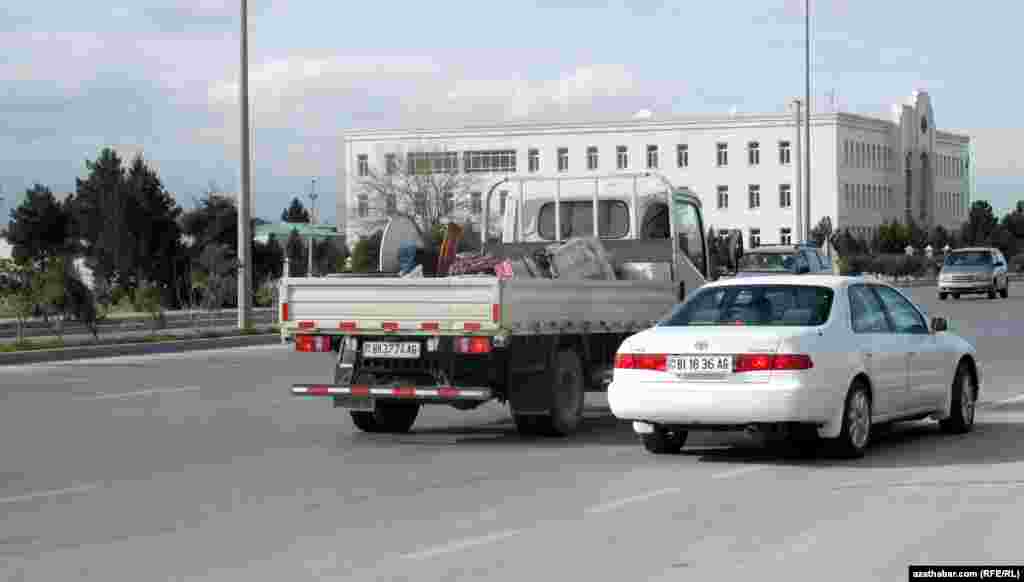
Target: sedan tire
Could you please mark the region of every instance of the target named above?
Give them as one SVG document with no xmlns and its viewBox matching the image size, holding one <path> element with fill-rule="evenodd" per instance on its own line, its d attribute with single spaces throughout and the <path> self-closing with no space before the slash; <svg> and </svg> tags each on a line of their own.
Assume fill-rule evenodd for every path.
<svg viewBox="0 0 1024 582">
<path fill-rule="evenodd" d="M 1003 289 L 1000 292 L 1001 297 L 1005 299 L 1008 298 L 1009 294 L 1009 279 L 1007 278 L 1004 283 Z"/>
<path fill-rule="evenodd" d="M 849 390 L 845 401 L 840 435 L 829 443 L 833 452 L 838 456 L 845 458 L 858 458 L 863 457 L 871 439 L 872 417 L 872 404 L 869 390 L 864 382 L 858 380 L 853 383 Z"/>
<path fill-rule="evenodd" d="M 678 454 L 682 449 L 687 438 L 687 431 L 683 430 L 670 431 L 662 427 L 655 427 L 654 432 L 643 434 L 641 435 L 644 448 L 649 452 L 655 454 Z"/>
<path fill-rule="evenodd" d="M 973 429 L 977 396 L 977 387 L 972 375 L 965 364 L 961 363 L 958 367 L 951 388 L 952 392 L 950 417 L 940 421 L 940 428 L 945 432 L 952 434 L 963 434 L 969 432 Z"/>
</svg>

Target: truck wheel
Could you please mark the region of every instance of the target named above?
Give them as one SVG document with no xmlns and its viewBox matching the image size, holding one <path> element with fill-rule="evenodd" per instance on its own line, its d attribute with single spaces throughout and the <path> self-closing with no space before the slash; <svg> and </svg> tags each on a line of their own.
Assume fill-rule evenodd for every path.
<svg viewBox="0 0 1024 582">
<path fill-rule="evenodd" d="M 938 294 L 938 298 L 943 301 L 945 301 L 947 298 L 947 293 L 943 292 L 939 292 Z"/>
<path fill-rule="evenodd" d="M 555 359 L 555 365 L 552 389 L 553 404 L 549 414 L 536 418 L 543 433 L 552 436 L 567 436 L 575 432 L 578 428 L 582 418 L 585 399 L 585 392 L 582 366 L 577 352 L 571 348 L 559 351 Z"/>
<path fill-rule="evenodd" d="M 399 403 L 377 402 L 373 412 L 365 411 L 350 411 L 353 422 L 361 431 L 374 433 L 406 433 L 411 429 L 418 415 L 420 404 L 416 403 Z"/>
<path fill-rule="evenodd" d="M 417 403 L 395 402 L 376 402 L 373 411 L 351 410 L 350 415 L 355 426 L 361 431 L 371 433 L 404 433 L 409 431 L 414 423 L 421 405 Z M 373 384 L 374 377 L 364 374 L 358 374 L 353 381 L 353 384 Z"/>
<path fill-rule="evenodd" d="M 519 434 L 523 436 L 536 436 L 541 432 L 537 422 L 539 417 L 533 415 L 513 414 L 514 423 Z"/>
</svg>

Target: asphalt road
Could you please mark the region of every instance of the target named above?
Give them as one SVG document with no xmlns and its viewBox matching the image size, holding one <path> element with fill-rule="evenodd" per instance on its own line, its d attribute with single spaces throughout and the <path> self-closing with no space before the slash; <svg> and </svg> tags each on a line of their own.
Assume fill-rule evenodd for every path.
<svg viewBox="0 0 1024 582">
<path fill-rule="evenodd" d="M 1024 389 L 1015 379 L 1024 335 L 1024 295 L 1004 300 L 970 299 L 939 304 L 928 288 L 911 291 L 935 314 L 945 312 L 986 357 L 986 402 L 974 434 L 946 437 L 927 421 L 898 427 L 859 461 L 789 458 L 744 437 L 695 435 L 682 456 L 657 457 L 644 453 L 628 426 L 609 417 L 599 395 L 589 402 L 587 427 L 573 439 L 526 441 L 517 436 L 505 410 L 491 405 L 471 412 L 427 407 L 412 435 L 368 435 L 355 432 L 346 414 L 321 400 L 296 400 L 287 395 L 288 384 L 324 380 L 331 364 L 329 355 L 293 353 L 290 345 L 0 368 L 0 580 L 292 580 L 539 580 L 906 580 L 908 563 L 1024 563 L 1020 536 L 1024 510 L 1024 397 L 1012 402 Z"/>
</svg>

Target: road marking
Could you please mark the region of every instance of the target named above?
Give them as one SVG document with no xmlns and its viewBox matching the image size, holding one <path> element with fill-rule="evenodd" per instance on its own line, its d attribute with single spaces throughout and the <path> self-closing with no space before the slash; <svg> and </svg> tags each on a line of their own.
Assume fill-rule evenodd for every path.
<svg viewBox="0 0 1024 582">
<path fill-rule="evenodd" d="M 503 540 L 518 535 L 525 530 L 505 530 L 483 536 L 461 540 L 444 545 L 432 547 L 424 550 L 403 555 L 402 559 L 412 559 L 416 560 L 425 559 L 470 548 L 488 544 Z"/>
<path fill-rule="evenodd" d="M 76 400 L 92 400 L 115 399 L 128 398 L 142 396 L 147 396 L 157 394 L 165 394 L 187 392 L 200 390 L 200 386 L 184 386 L 186 387 L 168 388 L 158 388 L 122 393 L 102 393 L 80 398 Z"/>
<path fill-rule="evenodd" d="M 101 486 L 101 482 L 95 482 L 61 489 L 41 491 L 8 497 L 0 498 L 0 504 L 14 503 L 54 497 L 93 490 Z"/>
<path fill-rule="evenodd" d="M 679 493 L 683 490 L 680 488 L 666 488 L 634 496 L 623 498 L 585 509 L 586 513 L 602 513 L 614 510 L 631 503 L 648 500 L 660 496 L 670 494 Z"/>
<path fill-rule="evenodd" d="M 712 479 L 726 479 L 761 470 L 765 467 L 762 466 L 747 466 L 711 475 Z"/>
<path fill-rule="evenodd" d="M 986 408 L 997 407 L 1006 405 L 1013 404 L 1020 402 L 1024 402 L 1024 394 L 997 401 L 982 402 L 982 406 Z"/>
</svg>

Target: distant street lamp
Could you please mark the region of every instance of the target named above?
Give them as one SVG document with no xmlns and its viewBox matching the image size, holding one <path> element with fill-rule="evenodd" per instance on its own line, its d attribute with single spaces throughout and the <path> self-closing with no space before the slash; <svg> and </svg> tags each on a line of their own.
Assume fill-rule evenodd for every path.
<svg viewBox="0 0 1024 582">
<path fill-rule="evenodd" d="M 237 253 L 239 265 L 238 288 L 238 325 L 240 329 L 248 329 L 250 322 L 250 283 L 252 272 L 252 266 L 250 260 L 250 198 L 251 194 L 250 185 L 250 154 L 248 70 L 247 0 L 241 0 L 241 64 L 240 88 L 241 140 L 240 148 L 241 158 L 241 191 L 238 201 L 238 244 Z"/>
</svg>

